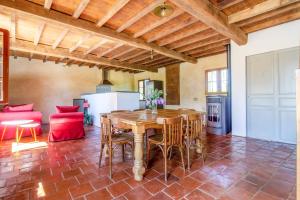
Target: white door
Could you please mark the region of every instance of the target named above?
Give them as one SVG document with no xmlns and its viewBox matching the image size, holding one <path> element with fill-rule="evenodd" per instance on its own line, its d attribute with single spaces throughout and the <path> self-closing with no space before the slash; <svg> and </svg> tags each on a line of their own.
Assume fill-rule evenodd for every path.
<svg viewBox="0 0 300 200">
<path fill-rule="evenodd" d="M 296 84 L 295 79 L 295 69 L 299 67 L 299 47 L 282 50 L 247 57 L 247 136 L 249 137 L 274 141 L 292 143 L 296 143 L 296 109 L 295 88 Z"/>
</svg>

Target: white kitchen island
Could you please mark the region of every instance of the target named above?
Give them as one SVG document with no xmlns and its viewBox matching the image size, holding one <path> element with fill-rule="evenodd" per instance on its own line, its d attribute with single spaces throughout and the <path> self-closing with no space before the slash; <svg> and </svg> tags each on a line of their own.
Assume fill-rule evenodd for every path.
<svg viewBox="0 0 300 200">
<path fill-rule="evenodd" d="M 130 110 L 139 109 L 139 93 L 135 92 L 109 92 L 105 93 L 100 93 L 84 94 L 80 97 L 86 99 L 89 103 L 90 105 L 89 110 L 89 114 L 93 115 L 93 119 L 94 125 L 100 127 L 100 116 L 101 114 L 110 113 L 111 111 L 118 110 Z"/>
</svg>

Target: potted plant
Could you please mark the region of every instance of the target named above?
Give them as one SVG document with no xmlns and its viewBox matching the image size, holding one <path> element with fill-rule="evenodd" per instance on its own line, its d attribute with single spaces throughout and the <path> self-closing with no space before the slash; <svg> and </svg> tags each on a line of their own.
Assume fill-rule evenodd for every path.
<svg viewBox="0 0 300 200">
<path fill-rule="evenodd" d="M 146 104 L 147 108 L 151 109 L 152 113 L 155 114 L 157 113 L 157 106 L 160 105 L 164 105 L 164 99 L 162 98 L 163 92 L 162 90 L 154 89 L 149 92 L 147 96 L 145 96 Z"/>
</svg>

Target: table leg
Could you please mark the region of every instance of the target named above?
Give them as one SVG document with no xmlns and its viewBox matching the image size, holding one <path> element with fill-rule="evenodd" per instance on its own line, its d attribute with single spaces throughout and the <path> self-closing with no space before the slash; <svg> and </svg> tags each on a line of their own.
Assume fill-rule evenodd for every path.
<svg viewBox="0 0 300 200">
<path fill-rule="evenodd" d="M 143 175 L 145 171 L 145 167 L 143 165 L 143 155 L 144 147 L 143 142 L 144 138 L 143 136 L 145 132 L 145 128 L 142 126 L 134 126 L 132 129 L 132 130 L 134 134 L 134 141 L 135 145 L 134 152 L 134 165 L 132 170 L 133 170 L 135 180 L 138 181 L 142 181 L 143 179 Z"/>
<path fill-rule="evenodd" d="M 2 132 L 1 141 L 2 142 L 4 135 L 5 135 L 7 126 L 4 126 L 4 128 Z"/>
<path fill-rule="evenodd" d="M 35 128 L 31 128 L 33 129 L 34 139 L 36 141 L 37 141 L 36 134 L 36 129 Z"/>
<path fill-rule="evenodd" d="M 16 141 L 18 145 L 19 142 L 19 129 L 17 125 L 16 130 Z"/>
<path fill-rule="evenodd" d="M 25 128 L 21 128 L 21 132 L 18 139 L 18 142 L 20 142 L 24 129 Z"/>
</svg>

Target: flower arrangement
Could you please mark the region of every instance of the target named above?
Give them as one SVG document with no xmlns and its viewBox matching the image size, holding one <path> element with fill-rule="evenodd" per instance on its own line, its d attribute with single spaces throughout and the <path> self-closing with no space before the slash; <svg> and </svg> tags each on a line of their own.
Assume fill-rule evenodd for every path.
<svg viewBox="0 0 300 200">
<path fill-rule="evenodd" d="M 147 109 L 148 108 L 152 110 L 152 113 L 157 113 L 157 105 L 164 105 L 164 99 L 162 98 L 163 92 L 162 90 L 154 89 L 155 90 L 151 90 L 149 94 L 146 96 L 145 97 Z"/>
</svg>

